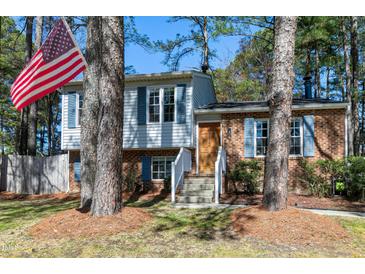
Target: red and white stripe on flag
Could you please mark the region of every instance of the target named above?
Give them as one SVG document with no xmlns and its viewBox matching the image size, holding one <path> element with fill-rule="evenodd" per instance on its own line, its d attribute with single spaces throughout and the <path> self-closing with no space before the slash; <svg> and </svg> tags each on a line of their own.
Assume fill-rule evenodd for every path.
<svg viewBox="0 0 365 274">
<path fill-rule="evenodd" d="M 65 21 L 62 19 L 56 22 L 54 27 L 39 50 L 35 54 L 25 68 L 21 72 L 14 82 L 11 88 L 11 95 L 12 101 L 17 110 L 20 110 L 32 103 L 40 99 L 46 95 L 53 92 L 73 79 L 86 68 L 86 63 Z"/>
</svg>

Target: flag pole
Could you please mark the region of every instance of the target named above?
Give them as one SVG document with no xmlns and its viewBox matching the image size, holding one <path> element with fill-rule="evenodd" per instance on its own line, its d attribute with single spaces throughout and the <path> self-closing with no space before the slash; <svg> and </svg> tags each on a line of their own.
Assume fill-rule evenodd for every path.
<svg viewBox="0 0 365 274">
<path fill-rule="evenodd" d="M 86 69 L 88 69 L 88 65 L 83 54 L 82 53 L 75 39 L 74 35 L 73 35 L 71 30 L 67 22 L 64 17 L 65 16 L 61 16 L 61 19 L 66 27 L 66 29 L 68 32 L 79 53 L 86 67 Z"/>
</svg>

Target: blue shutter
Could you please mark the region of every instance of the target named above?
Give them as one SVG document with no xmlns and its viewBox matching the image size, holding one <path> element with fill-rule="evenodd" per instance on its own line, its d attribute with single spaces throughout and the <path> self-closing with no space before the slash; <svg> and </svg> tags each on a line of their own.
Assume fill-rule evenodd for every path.
<svg viewBox="0 0 365 274">
<path fill-rule="evenodd" d="M 177 115 L 177 121 L 175 121 L 179 124 L 182 124 L 186 122 L 186 84 L 178 84 L 176 90 L 176 97 Z"/>
<path fill-rule="evenodd" d="M 150 181 L 151 179 L 151 157 L 149 156 L 143 156 L 142 159 L 142 181 Z"/>
<path fill-rule="evenodd" d="M 254 118 L 245 118 L 244 121 L 244 157 L 249 158 L 253 158 L 254 156 Z"/>
<path fill-rule="evenodd" d="M 74 179 L 76 182 L 80 182 L 81 180 L 81 167 L 79 159 L 78 161 L 75 161 L 74 164 Z"/>
<path fill-rule="evenodd" d="M 313 157 L 314 155 L 314 117 L 313 115 L 303 116 L 303 137 L 304 141 L 303 148 L 303 156 L 306 157 Z"/>
<path fill-rule="evenodd" d="M 147 97 L 146 87 L 138 87 L 137 91 L 138 101 L 138 107 L 137 111 L 138 121 L 138 125 L 145 125 L 146 123 L 147 118 L 146 115 L 147 110 L 146 109 L 146 95 Z"/>
<path fill-rule="evenodd" d="M 75 128 L 76 126 L 76 93 L 74 92 L 68 94 L 68 128 Z"/>
</svg>

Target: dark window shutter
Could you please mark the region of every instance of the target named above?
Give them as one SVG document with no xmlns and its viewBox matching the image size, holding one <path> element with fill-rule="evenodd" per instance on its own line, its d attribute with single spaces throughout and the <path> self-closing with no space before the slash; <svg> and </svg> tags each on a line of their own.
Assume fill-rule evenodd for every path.
<svg viewBox="0 0 365 274">
<path fill-rule="evenodd" d="M 177 115 L 177 122 L 178 124 L 182 124 L 186 122 L 186 84 L 178 84 L 176 90 L 176 97 Z"/>
<path fill-rule="evenodd" d="M 147 111 L 146 107 L 146 95 L 147 97 L 146 87 L 138 87 L 137 91 L 138 95 L 138 107 L 137 111 L 138 121 L 138 125 L 145 125 L 146 123 L 147 118 L 146 115 Z"/>
<path fill-rule="evenodd" d="M 142 159 L 142 181 L 150 181 L 151 179 L 151 157 L 149 156 L 143 156 Z"/>
<path fill-rule="evenodd" d="M 77 97 L 75 92 L 73 92 L 68 94 L 68 128 L 75 128 L 76 126 L 76 99 Z"/>
<path fill-rule="evenodd" d="M 314 128 L 314 117 L 313 115 L 303 116 L 303 143 L 304 141 L 303 148 L 303 156 L 306 157 L 313 157 L 314 155 L 314 139 L 315 135 Z"/>
<path fill-rule="evenodd" d="M 80 161 L 75 161 L 74 164 L 74 179 L 76 182 L 80 182 L 81 180 L 81 168 Z"/>
<path fill-rule="evenodd" d="M 254 156 L 254 118 L 245 118 L 244 121 L 244 157 L 249 158 L 253 158 Z"/>
</svg>

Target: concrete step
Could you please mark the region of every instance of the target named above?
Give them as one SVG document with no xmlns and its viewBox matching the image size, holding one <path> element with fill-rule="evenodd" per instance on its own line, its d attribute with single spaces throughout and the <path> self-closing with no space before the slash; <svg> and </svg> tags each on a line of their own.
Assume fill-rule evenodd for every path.
<svg viewBox="0 0 365 274">
<path fill-rule="evenodd" d="M 183 189 L 180 194 L 182 195 L 180 196 L 200 196 L 209 197 L 213 197 L 213 190 L 211 189 L 202 189 L 194 190 L 188 189 Z"/>
<path fill-rule="evenodd" d="M 209 197 L 193 196 L 181 196 L 177 197 L 177 202 L 180 203 L 212 203 L 212 197 L 207 198 Z"/>
<path fill-rule="evenodd" d="M 184 183 L 182 190 L 189 191 L 195 191 L 204 190 L 208 190 L 213 192 L 214 190 L 214 184 L 197 184 L 199 183 L 193 184 L 186 184 Z"/>
<path fill-rule="evenodd" d="M 199 183 L 204 184 L 202 183 L 207 184 L 214 184 L 214 178 L 205 178 L 195 177 L 191 177 L 189 178 L 185 178 L 184 183 L 187 184 L 194 184 L 198 183 L 199 185 Z"/>
</svg>

